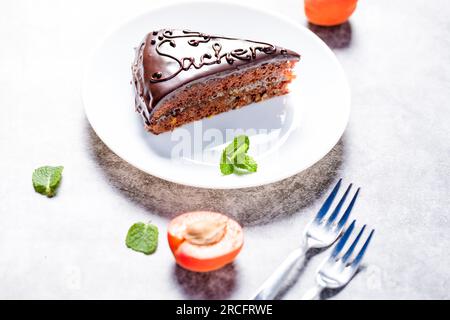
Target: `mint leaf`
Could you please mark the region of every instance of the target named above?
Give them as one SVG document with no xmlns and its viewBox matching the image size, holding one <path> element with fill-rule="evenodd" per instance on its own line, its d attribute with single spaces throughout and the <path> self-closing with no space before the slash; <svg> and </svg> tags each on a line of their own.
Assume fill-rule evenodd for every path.
<svg viewBox="0 0 450 320">
<path fill-rule="evenodd" d="M 147 224 L 139 222 L 132 225 L 128 231 L 126 238 L 126 243 L 127 247 L 139 252 L 141 252 L 148 255 L 153 253 L 156 251 L 158 244 L 158 229 L 155 225 L 151 224 Z"/>
<path fill-rule="evenodd" d="M 244 135 L 240 135 L 236 137 L 233 140 L 225 149 L 226 154 L 229 159 L 233 161 L 238 155 L 246 153 L 248 151 L 250 143 L 248 136 Z"/>
<path fill-rule="evenodd" d="M 241 163 L 236 164 L 237 167 L 241 169 L 244 169 L 250 172 L 256 172 L 257 170 L 257 164 L 255 160 L 251 157 L 246 154 L 245 153 L 243 162 Z"/>
<path fill-rule="evenodd" d="M 223 175 L 228 175 L 234 173 L 242 173 L 242 170 L 245 170 L 249 172 L 257 172 L 257 165 L 254 159 L 247 154 L 250 144 L 249 137 L 245 135 L 240 135 L 235 137 L 231 143 L 224 149 L 221 158 L 220 165 L 220 169 Z M 243 169 L 238 171 L 237 172 L 236 168 Z"/>
<path fill-rule="evenodd" d="M 51 167 L 53 166 L 45 166 L 35 169 L 32 176 L 32 181 L 35 191 L 39 193 L 48 197 L 52 197 L 54 196 L 62 178 L 63 166 Z"/>
<path fill-rule="evenodd" d="M 222 173 L 222 174 L 227 175 L 232 174 L 234 170 L 234 166 L 233 165 L 227 158 L 225 150 L 224 150 L 222 154 L 220 165 L 220 169 Z"/>
</svg>

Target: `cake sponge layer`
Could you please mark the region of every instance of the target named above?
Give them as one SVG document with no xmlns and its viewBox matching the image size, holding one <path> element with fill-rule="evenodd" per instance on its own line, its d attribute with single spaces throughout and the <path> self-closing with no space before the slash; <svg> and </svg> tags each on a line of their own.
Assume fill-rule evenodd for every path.
<svg viewBox="0 0 450 320">
<path fill-rule="evenodd" d="M 284 61 L 282 62 L 266 63 L 260 66 L 256 66 L 240 72 L 231 74 L 225 77 L 215 78 L 185 86 L 164 100 L 146 127 L 151 132 L 155 134 L 173 130 L 175 128 L 184 124 L 231 110 L 237 109 L 252 103 L 261 101 L 275 96 L 279 96 L 288 93 L 288 85 L 294 77 L 292 70 L 297 61 Z"/>
</svg>

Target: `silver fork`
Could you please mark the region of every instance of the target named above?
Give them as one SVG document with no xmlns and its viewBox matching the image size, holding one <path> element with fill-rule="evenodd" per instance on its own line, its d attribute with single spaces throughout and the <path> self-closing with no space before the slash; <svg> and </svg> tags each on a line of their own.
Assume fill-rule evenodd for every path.
<svg viewBox="0 0 450 320">
<path fill-rule="evenodd" d="M 353 252 L 358 244 L 365 229 L 366 225 L 363 226 L 353 242 L 344 254 L 341 253 L 355 226 L 355 220 L 354 220 L 334 248 L 329 258 L 326 259 L 318 270 L 316 280 L 316 286 L 307 291 L 302 300 L 310 300 L 318 298 L 321 291 L 325 288 L 331 288 L 336 289 L 344 286 L 353 278 L 359 267 L 371 240 L 375 230 L 373 228 L 356 257 L 350 262 Z"/>
<path fill-rule="evenodd" d="M 342 178 L 337 183 L 313 220 L 307 226 L 300 246 L 292 252 L 267 280 L 262 285 L 252 299 L 257 300 L 273 299 L 275 297 L 283 283 L 293 268 L 310 248 L 322 248 L 330 246 L 340 235 L 349 217 L 360 190 L 358 188 L 350 203 L 338 222 L 335 222 L 353 184 L 350 184 L 334 210 L 329 217 L 324 219 L 341 185 Z"/>
</svg>

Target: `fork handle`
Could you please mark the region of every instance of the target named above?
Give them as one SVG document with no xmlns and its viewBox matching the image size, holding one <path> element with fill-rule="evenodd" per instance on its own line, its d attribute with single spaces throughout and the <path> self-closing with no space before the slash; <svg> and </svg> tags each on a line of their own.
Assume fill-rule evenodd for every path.
<svg viewBox="0 0 450 320">
<path fill-rule="evenodd" d="M 307 248 L 303 246 L 292 251 L 289 255 L 283 262 L 275 271 L 263 284 L 258 290 L 257 294 L 251 300 L 265 300 L 272 299 L 275 297 L 284 281 L 292 269 L 305 254 Z"/>
<path fill-rule="evenodd" d="M 315 300 L 319 299 L 320 294 L 323 289 L 323 286 L 316 284 L 315 286 L 311 288 L 302 296 L 301 300 Z"/>
</svg>

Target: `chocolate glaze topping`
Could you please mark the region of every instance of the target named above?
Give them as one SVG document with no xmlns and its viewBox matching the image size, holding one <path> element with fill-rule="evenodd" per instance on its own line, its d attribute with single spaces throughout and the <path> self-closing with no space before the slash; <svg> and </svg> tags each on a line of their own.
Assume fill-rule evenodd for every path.
<svg viewBox="0 0 450 320">
<path fill-rule="evenodd" d="M 295 52 L 263 42 L 210 35 L 198 32 L 183 30 L 162 29 L 148 34 L 136 51 L 136 58 L 132 66 L 133 78 L 136 94 L 136 108 L 142 115 L 148 125 L 150 116 L 156 109 L 159 102 L 176 90 L 194 81 L 214 75 L 218 76 L 250 66 L 270 61 L 275 59 L 286 60 L 298 60 L 301 56 Z"/>
</svg>

